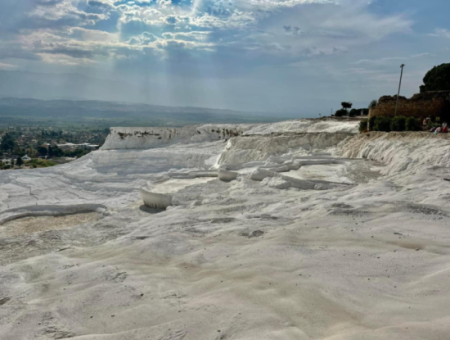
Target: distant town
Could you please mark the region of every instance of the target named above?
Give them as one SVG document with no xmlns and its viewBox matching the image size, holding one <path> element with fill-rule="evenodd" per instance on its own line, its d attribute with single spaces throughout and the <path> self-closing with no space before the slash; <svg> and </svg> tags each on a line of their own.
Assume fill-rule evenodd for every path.
<svg viewBox="0 0 450 340">
<path fill-rule="evenodd" d="M 109 132 L 108 128 L 101 129 L 81 130 L 69 131 L 52 127 L 23 127 L 11 126 L 0 128 L 0 170 L 23 169 L 41 168 L 70 162 L 93 151 L 98 149 L 104 142 Z"/>
</svg>

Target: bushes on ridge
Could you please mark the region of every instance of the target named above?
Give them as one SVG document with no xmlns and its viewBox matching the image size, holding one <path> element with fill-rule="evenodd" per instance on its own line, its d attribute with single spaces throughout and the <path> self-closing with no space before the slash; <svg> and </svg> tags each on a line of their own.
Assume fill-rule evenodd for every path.
<svg viewBox="0 0 450 340">
<path fill-rule="evenodd" d="M 337 117 L 341 117 L 346 116 L 348 115 L 348 111 L 344 109 L 339 109 L 341 110 L 337 110 L 335 113 L 336 118 Z"/>
<path fill-rule="evenodd" d="M 370 117 L 368 123 L 368 130 L 370 131 L 374 131 L 373 129 L 375 125 L 375 123 L 376 117 Z"/>
<path fill-rule="evenodd" d="M 359 111 L 355 109 L 353 109 L 349 111 L 348 116 L 351 117 L 356 117 L 359 113 Z"/>
<path fill-rule="evenodd" d="M 371 117 L 368 122 L 371 131 L 380 131 L 384 132 L 397 131 L 420 131 L 420 123 L 417 118 L 411 117 L 406 118 L 402 116 L 392 117 L 375 116 L 377 117 Z M 360 132 L 362 128 L 363 121 L 360 124 Z"/>
<path fill-rule="evenodd" d="M 402 116 L 399 116 L 392 118 L 390 128 L 391 131 L 405 131 L 406 123 L 406 118 Z"/>
<path fill-rule="evenodd" d="M 362 133 L 367 131 L 368 129 L 368 120 L 366 119 L 361 121 L 360 120 L 359 128 L 359 132 Z"/>
<path fill-rule="evenodd" d="M 50 167 L 53 166 L 58 165 L 58 163 L 48 160 L 42 159 L 32 159 L 31 161 L 26 164 L 30 166 L 30 167 L 35 168 L 39 167 L 40 168 Z"/>
<path fill-rule="evenodd" d="M 390 126 L 391 128 L 391 119 L 392 118 L 379 116 L 380 117 L 376 117 L 374 126 L 372 131 L 380 131 L 389 132 L 391 131 Z"/>
<path fill-rule="evenodd" d="M 406 120 L 405 126 L 405 130 L 408 131 L 419 131 L 420 129 L 420 125 L 419 120 L 413 117 L 408 117 Z"/>
</svg>

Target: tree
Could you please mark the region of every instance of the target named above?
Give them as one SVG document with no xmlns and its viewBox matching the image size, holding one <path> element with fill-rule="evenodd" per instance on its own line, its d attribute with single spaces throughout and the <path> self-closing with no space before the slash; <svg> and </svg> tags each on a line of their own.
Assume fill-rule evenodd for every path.
<svg viewBox="0 0 450 340">
<path fill-rule="evenodd" d="M 339 109 L 341 110 L 337 110 L 335 113 L 335 116 L 338 117 L 342 117 L 347 115 L 348 113 L 348 111 L 344 109 Z"/>
<path fill-rule="evenodd" d="M 378 103 L 377 100 L 372 100 L 369 104 L 368 108 L 370 109 L 375 107 L 377 104 Z"/>
<path fill-rule="evenodd" d="M 46 156 L 48 152 L 47 148 L 42 146 L 38 146 L 37 148 L 37 152 L 38 152 L 40 156 Z"/>
<path fill-rule="evenodd" d="M 356 117 L 358 115 L 359 111 L 355 109 L 352 109 L 348 114 L 349 117 Z"/>
<path fill-rule="evenodd" d="M 13 151 L 14 154 L 20 156 L 25 156 L 26 153 L 25 150 L 17 146 L 16 146 Z"/>
<path fill-rule="evenodd" d="M 0 149 L 4 151 L 11 151 L 15 148 L 16 144 L 16 143 L 13 137 L 8 133 L 6 133 L 3 137 L 0 144 Z"/>
<path fill-rule="evenodd" d="M 57 146 L 49 146 L 48 150 L 48 154 L 50 158 L 55 157 L 62 157 L 64 154 L 63 150 L 61 149 Z"/>
<path fill-rule="evenodd" d="M 353 104 L 350 102 L 342 102 L 341 104 L 342 108 L 346 110 L 351 109 Z"/>
<path fill-rule="evenodd" d="M 432 69 L 428 71 L 423 80 L 424 84 L 420 88 L 420 92 L 422 93 L 430 91 L 441 91 L 450 90 L 450 63 L 446 63 L 448 64 L 443 64 L 436 66 Z"/>
<path fill-rule="evenodd" d="M 19 167 L 20 169 L 21 167 L 24 163 L 22 159 L 22 157 L 18 157 L 16 163 Z"/>
</svg>

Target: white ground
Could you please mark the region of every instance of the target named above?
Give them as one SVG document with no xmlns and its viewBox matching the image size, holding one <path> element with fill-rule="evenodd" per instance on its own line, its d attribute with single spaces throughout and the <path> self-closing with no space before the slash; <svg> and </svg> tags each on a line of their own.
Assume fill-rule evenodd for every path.
<svg viewBox="0 0 450 340">
<path fill-rule="evenodd" d="M 100 150 L 72 163 L 48 169 L 0 172 L 0 336 L 1 340 L 56 339 L 104 340 L 143 339 L 171 340 L 348 339 L 447 339 L 450 332 L 450 208 L 450 163 L 450 138 L 425 134 L 369 134 L 358 136 L 316 133 L 306 135 L 281 124 L 252 127 L 247 136 L 217 141 L 168 142 L 164 147 L 150 149 Z M 144 186 L 172 194 L 176 205 L 164 211 L 143 207 L 138 190 Z M 190 171 L 225 168 L 241 173 L 236 181 L 224 182 L 216 178 L 188 178 Z M 257 171 L 273 174 L 259 182 L 249 178 Z M 319 132 L 317 127 L 309 123 L 309 132 Z M 280 125 L 291 133 L 281 135 Z M 340 132 L 337 122 L 333 132 Z M 309 185 L 312 189 L 297 189 Z"/>
</svg>

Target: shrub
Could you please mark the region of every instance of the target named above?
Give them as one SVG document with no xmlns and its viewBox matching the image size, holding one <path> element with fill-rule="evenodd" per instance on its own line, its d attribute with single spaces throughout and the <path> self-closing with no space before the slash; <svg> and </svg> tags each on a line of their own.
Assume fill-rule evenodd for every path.
<svg viewBox="0 0 450 340">
<path fill-rule="evenodd" d="M 420 130 L 420 125 L 418 119 L 417 119 L 414 117 L 408 117 L 406 120 L 405 126 L 405 130 L 408 131 L 416 131 Z"/>
<path fill-rule="evenodd" d="M 376 117 L 370 117 L 368 123 L 369 131 L 376 131 L 374 130 Z"/>
<path fill-rule="evenodd" d="M 34 168 L 40 167 L 39 168 L 45 167 L 49 167 L 53 166 L 58 165 L 58 164 L 52 161 L 41 159 L 33 159 L 27 164 L 30 166 Z"/>
<path fill-rule="evenodd" d="M 436 128 L 441 126 L 442 125 L 436 122 L 432 122 L 431 120 L 429 120 L 426 126 L 427 129 Z M 420 122 L 419 123 L 420 125 Z"/>
<path fill-rule="evenodd" d="M 374 129 L 373 131 L 377 131 L 390 132 L 391 121 L 392 119 L 388 117 L 385 117 L 379 116 L 375 118 Z"/>
<path fill-rule="evenodd" d="M 405 131 L 406 123 L 406 118 L 402 116 L 396 116 L 398 117 L 394 117 L 391 122 L 390 129 L 392 131 Z"/>
<path fill-rule="evenodd" d="M 368 121 L 367 119 L 365 120 L 360 121 L 359 128 L 359 132 L 361 133 L 367 131 L 368 125 Z"/>
</svg>

